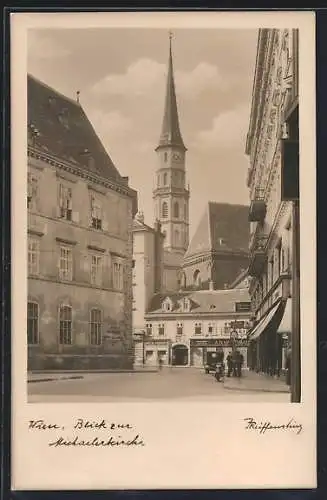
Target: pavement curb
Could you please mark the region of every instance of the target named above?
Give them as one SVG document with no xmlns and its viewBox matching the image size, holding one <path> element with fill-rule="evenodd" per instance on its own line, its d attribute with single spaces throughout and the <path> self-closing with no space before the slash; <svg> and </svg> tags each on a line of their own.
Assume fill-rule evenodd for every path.
<svg viewBox="0 0 327 500">
<path fill-rule="evenodd" d="M 83 376 L 66 376 L 68 377 L 62 376 L 64 377 L 58 377 L 52 378 L 48 377 L 48 378 L 37 379 L 33 380 L 33 379 L 28 380 L 28 383 L 47 382 L 51 381 L 66 380 L 78 379 L 82 379 L 85 377 Z"/>
<path fill-rule="evenodd" d="M 54 381 L 63 380 L 84 379 L 87 375 L 98 374 L 104 374 L 127 373 L 132 373 L 130 374 L 139 373 L 157 373 L 159 370 L 131 370 L 133 371 L 125 370 L 110 370 L 105 371 L 92 371 L 85 373 L 80 372 L 76 372 L 75 375 L 71 375 L 61 376 L 59 374 L 52 377 L 47 377 L 36 379 L 28 379 L 27 383 L 47 382 Z M 39 375 L 36 371 L 34 375 Z M 81 375 L 76 374 L 79 373 Z"/>
<path fill-rule="evenodd" d="M 290 391 L 280 390 L 276 390 L 260 388 L 261 389 L 247 388 L 230 387 L 223 385 L 224 389 L 233 391 L 244 392 L 256 392 L 263 393 L 261 392 L 270 393 L 275 393 L 286 394 L 290 394 Z"/>
</svg>

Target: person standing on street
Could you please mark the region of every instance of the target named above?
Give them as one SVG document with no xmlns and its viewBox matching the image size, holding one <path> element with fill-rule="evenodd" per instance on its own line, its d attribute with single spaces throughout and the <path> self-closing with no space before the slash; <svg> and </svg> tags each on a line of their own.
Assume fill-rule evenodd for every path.
<svg viewBox="0 0 327 500">
<path fill-rule="evenodd" d="M 236 369 L 237 377 L 241 377 L 242 375 L 242 368 L 244 361 L 244 357 L 238 350 L 237 352 L 236 365 Z"/>
<path fill-rule="evenodd" d="M 233 369 L 233 363 L 232 354 L 233 353 L 229 352 L 227 358 L 226 357 L 227 365 L 227 376 L 230 377 L 232 373 Z"/>
</svg>

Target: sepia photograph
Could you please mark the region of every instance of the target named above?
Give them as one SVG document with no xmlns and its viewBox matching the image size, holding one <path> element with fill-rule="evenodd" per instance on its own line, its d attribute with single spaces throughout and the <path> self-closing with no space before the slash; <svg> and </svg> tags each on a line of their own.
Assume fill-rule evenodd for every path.
<svg viewBox="0 0 327 500">
<path fill-rule="evenodd" d="M 236 401 L 300 402 L 299 201 L 299 166 L 298 29 L 221 29 L 215 30 L 167 29 L 92 28 L 65 30 L 32 29 L 28 31 L 27 120 L 28 187 L 27 192 L 28 228 L 28 300 L 27 304 L 28 392 L 29 402 L 112 401 L 149 401 L 162 399 Z"/>
<path fill-rule="evenodd" d="M 11 94 L 12 264 L 12 486 L 14 490 L 236 489 L 315 487 L 315 394 L 315 216 L 315 20 L 311 13 L 196 12 L 69 13 L 15 14 L 12 19 Z"/>
</svg>

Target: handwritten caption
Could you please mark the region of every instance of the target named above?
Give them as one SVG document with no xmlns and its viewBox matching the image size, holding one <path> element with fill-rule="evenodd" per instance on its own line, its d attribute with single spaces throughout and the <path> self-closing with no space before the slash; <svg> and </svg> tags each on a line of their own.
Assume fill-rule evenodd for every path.
<svg viewBox="0 0 327 500">
<path fill-rule="evenodd" d="M 246 430 L 252 430 L 257 432 L 260 434 L 264 434 L 268 431 L 293 431 L 297 434 L 300 434 L 302 432 L 303 428 L 302 424 L 297 423 L 292 417 L 288 422 L 280 424 L 274 423 L 270 421 L 257 421 L 252 417 L 243 418 L 246 424 L 245 427 Z"/>
<path fill-rule="evenodd" d="M 48 446 L 53 448 L 68 447 L 126 447 L 144 447 L 145 443 L 143 439 L 130 423 L 116 423 L 104 419 L 94 420 L 89 420 L 82 418 L 77 418 L 72 421 L 70 425 L 61 425 L 57 423 L 49 422 L 42 419 L 36 420 L 30 420 L 28 423 L 28 429 L 32 432 L 43 432 L 48 433 L 49 437 Z M 87 437 L 82 435 L 86 433 Z"/>
</svg>

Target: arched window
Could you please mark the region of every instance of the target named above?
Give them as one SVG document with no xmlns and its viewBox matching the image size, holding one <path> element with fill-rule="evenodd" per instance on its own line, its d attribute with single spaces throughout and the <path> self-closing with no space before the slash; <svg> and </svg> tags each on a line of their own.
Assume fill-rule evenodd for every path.
<svg viewBox="0 0 327 500">
<path fill-rule="evenodd" d="M 201 282 L 200 272 L 197 268 L 197 271 L 196 269 L 193 275 L 193 284 L 196 286 L 200 286 Z"/>
<path fill-rule="evenodd" d="M 167 184 L 167 173 L 164 173 L 163 178 L 163 182 L 166 187 Z"/>
<path fill-rule="evenodd" d="M 162 218 L 167 218 L 168 216 L 168 206 L 167 202 L 163 202 L 162 205 L 162 214 L 161 212 Z"/>
<path fill-rule="evenodd" d="M 176 201 L 174 204 L 174 218 L 179 218 L 179 203 Z"/>
</svg>

